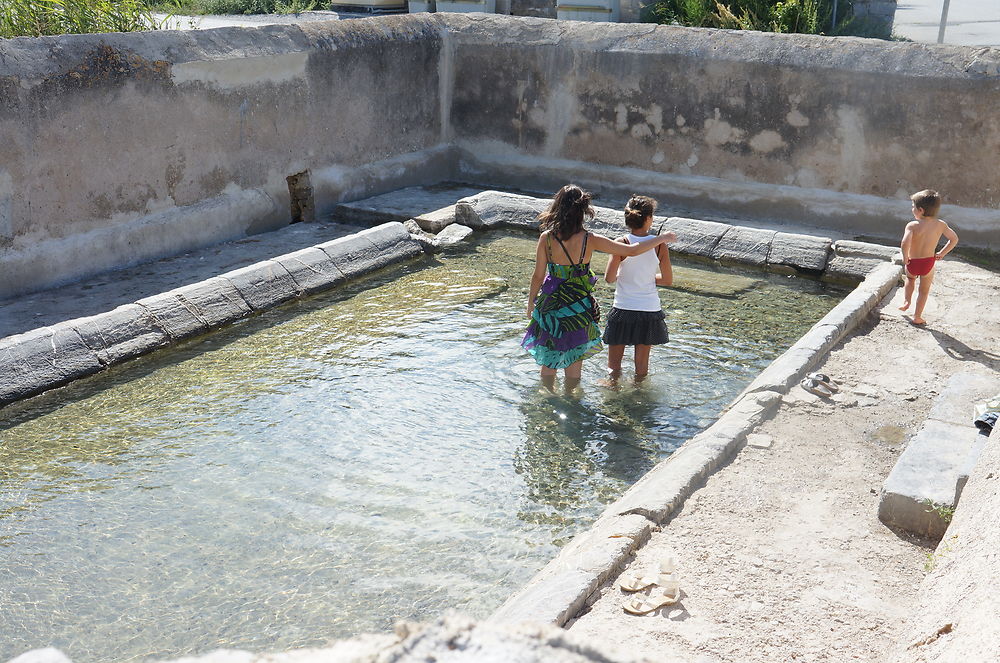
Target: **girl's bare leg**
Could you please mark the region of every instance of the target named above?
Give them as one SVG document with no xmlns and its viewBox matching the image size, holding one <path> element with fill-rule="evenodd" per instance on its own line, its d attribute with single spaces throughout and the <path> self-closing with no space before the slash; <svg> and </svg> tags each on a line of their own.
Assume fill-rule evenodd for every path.
<svg viewBox="0 0 1000 663">
<path fill-rule="evenodd" d="M 613 380 L 619 378 L 621 374 L 623 357 L 625 350 L 625 345 L 608 345 L 608 360 L 607 367 L 608 377 Z"/>
<path fill-rule="evenodd" d="M 635 375 L 638 380 L 648 375 L 649 367 L 649 358 L 652 345 L 636 345 L 635 348 L 634 358 L 635 364 Z"/>
<path fill-rule="evenodd" d="M 933 280 L 934 271 L 920 277 L 920 281 L 918 287 L 918 292 L 912 322 L 918 326 L 927 323 L 922 317 L 922 313 L 927 302 L 930 290 Z"/>
</svg>

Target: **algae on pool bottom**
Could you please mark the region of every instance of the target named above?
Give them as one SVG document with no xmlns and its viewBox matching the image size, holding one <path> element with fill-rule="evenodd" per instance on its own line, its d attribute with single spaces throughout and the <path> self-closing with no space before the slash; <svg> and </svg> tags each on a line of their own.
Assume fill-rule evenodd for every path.
<svg viewBox="0 0 1000 663">
<path fill-rule="evenodd" d="M 395 619 L 428 619 L 449 608 L 485 617 L 651 466 L 704 426 L 760 371 L 837 302 L 846 291 L 809 280 L 685 263 L 678 266 L 678 289 L 661 289 L 672 341 L 653 350 L 650 379 L 615 391 L 595 386 L 604 371 L 601 356 L 586 362 L 583 387 L 569 397 L 540 391 L 536 365 L 517 345 L 526 324 L 524 305 L 535 241 L 521 235 L 488 238 L 447 256 L 419 259 L 322 296 L 301 300 L 3 410 L 0 426 L 0 575 L 0 659 L 51 644 L 78 662 L 172 657 L 224 647 L 268 651 L 320 645 L 334 638 L 390 628 Z M 611 286 L 599 290 L 605 310 L 610 310 Z"/>
</svg>

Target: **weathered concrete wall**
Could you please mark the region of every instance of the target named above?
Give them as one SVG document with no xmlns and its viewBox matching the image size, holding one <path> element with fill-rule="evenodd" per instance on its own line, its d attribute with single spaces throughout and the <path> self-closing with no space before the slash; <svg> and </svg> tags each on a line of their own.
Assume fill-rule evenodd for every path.
<svg viewBox="0 0 1000 663">
<path fill-rule="evenodd" d="M 309 169 L 320 217 L 342 202 L 401 187 L 457 178 L 492 188 L 505 185 L 549 192 L 569 180 L 616 197 L 638 190 L 702 213 L 785 221 L 875 236 L 898 237 L 910 211 L 906 194 L 931 186 L 945 193 L 945 212 L 967 243 L 1000 248 L 1000 194 L 993 164 L 1000 147 L 1000 50 L 641 25 L 597 24 L 486 15 L 428 14 L 257 28 L 2 40 L 0 50 L 0 297 L 35 290 L 96 272 L 279 226 L 292 216 L 285 177 Z"/>
<path fill-rule="evenodd" d="M 665 196 L 667 200 L 731 214 L 803 221 L 876 235 L 898 236 L 909 215 L 908 194 L 929 187 L 942 191 L 964 240 L 998 247 L 1000 189 L 992 163 L 1000 147 L 1000 118 L 994 110 L 1000 102 L 999 51 L 856 39 L 681 28 L 670 26 L 593 24 L 449 15 L 447 22 L 455 37 L 456 84 L 451 112 L 452 134 L 463 155 L 462 171 L 466 179 L 510 185 L 553 188 L 568 179 L 618 195 L 634 190 Z"/>
<path fill-rule="evenodd" d="M 288 224 L 291 209 L 285 177 L 309 169 L 320 215 L 340 201 L 429 180 L 448 178 L 452 160 L 441 144 L 441 30 L 439 22 L 419 17 L 389 17 L 375 21 L 344 21 L 206 31 L 74 36 L 0 41 L 0 298 L 92 273 Z"/>
</svg>

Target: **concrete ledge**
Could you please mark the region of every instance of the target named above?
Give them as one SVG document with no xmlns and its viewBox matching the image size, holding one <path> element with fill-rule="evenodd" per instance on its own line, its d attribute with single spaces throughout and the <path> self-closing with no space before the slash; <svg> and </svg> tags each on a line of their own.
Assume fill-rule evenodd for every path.
<svg viewBox="0 0 1000 663">
<path fill-rule="evenodd" d="M 774 267 L 786 266 L 798 271 L 809 273 L 820 273 L 826 268 L 832 244 L 831 238 L 799 234 L 778 232 L 774 237 L 767 258 L 767 265 Z"/>
<path fill-rule="evenodd" d="M 746 387 L 743 394 L 761 391 L 774 391 L 784 394 L 805 375 L 810 368 L 863 320 L 897 283 L 901 272 L 901 266 L 888 263 L 880 263 L 853 292 L 840 302 L 784 353 L 776 359 Z"/>
<path fill-rule="evenodd" d="M 455 220 L 454 208 L 456 200 L 477 195 L 480 190 L 466 187 L 430 187 L 414 186 L 385 193 L 361 200 L 340 203 L 333 208 L 332 215 L 354 225 L 379 224 L 395 221 L 403 222 L 414 218 L 425 231 L 436 233 Z"/>
<path fill-rule="evenodd" d="M 711 257 L 723 263 L 735 263 L 762 266 L 766 264 L 767 260 L 776 231 L 764 230 L 749 227 L 731 226 L 720 239 L 713 251 Z"/>
<path fill-rule="evenodd" d="M 298 288 L 307 294 L 323 290 L 346 280 L 346 276 L 338 269 L 327 253 L 315 247 L 310 247 L 275 258 L 275 261 L 283 265 L 295 282 Z"/>
<path fill-rule="evenodd" d="M 932 539 L 941 539 L 949 524 L 932 509 L 934 505 L 953 509 L 958 476 L 978 434 L 973 427 L 928 420 L 910 441 L 885 481 L 878 508 L 879 519 L 885 524 Z"/>
<path fill-rule="evenodd" d="M 661 232 L 666 231 L 674 231 L 678 236 L 678 241 L 671 246 L 672 250 L 681 253 L 703 257 L 711 258 L 716 247 L 730 227 L 726 224 L 678 217 L 669 217 L 662 226 Z"/>
<path fill-rule="evenodd" d="M 890 526 L 933 539 L 942 538 L 949 523 L 933 510 L 932 505 L 954 509 L 985 444 L 986 436 L 980 435 L 973 423 L 973 403 L 996 392 L 997 383 L 994 376 L 966 372 L 953 375 L 934 403 L 927 419 L 899 457 L 883 486 L 878 509 L 879 520 Z"/>
<path fill-rule="evenodd" d="M 723 263 L 761 266 L 773 271 L 824 275 L 835 280 L 861 281 L 876 268 L 894 259 L 898 252 L 895 248 L 864 242 L 846 241 L 834 242 L 829 238 L 782 232 L 679 217 L 657 218 L 653 224 L 658 232 L 674 231 L 679 237 L 671 247 L 672 252 L 716 260 Z M 457 222 L 475 229 L 489 229 L 503 226 L 532 230 L 538 229 L 537 216 L 548 207 L 548 199 L 496 191 L 485 191 L 458 201 L 455 206 L 455 217 Z M 622 211 L 595 205 L 595 217 L 588 225 L 592 230 L 615 237 L 625 231 Z M 371 206 L 371 201 L 364 201 L 365 206 Z"/>
<path fill-rule="evenodd" d="M 93 351 L 103 366 L 111 365 L 145 353 L 169 343 L 172 338 L 148 310 L 137 304 L 126 304 L 106 313 L 76 320 L 69 323 L 79 334 L 82 339 Z"/>
<path fill-rule="evenodd" d="M 501 606 L 491 617 L 491 621 L 514 622 L 530 621 L 563 625 L 582 608 L 587 598 L 602 584 L 623 567 L 633 552 L 650 538 L 653 523 L 638 515 L 603 516 L 588 530 L 575 538 L 530 582 Z"/>
<path fill-rule="evenodd" d="M 0 406 L 40 393 L 199 333 L 205 332 L 302 295 L 331 287 L 343 281 L 422 254 L 422 250 L 400 223 L 394 222 L 366 230 L 344 238 L 261 262 L 192 284 L 126 304 L 106 313 L 64 322 L 0 340 Z"/>
<path fill-rule="evenodd" d="M 157 322 L 169 336 L 172 343 L 209 329 L 211 324 L 194 308 L 190 306 L 173 291 L 170 291 L 137 300 L 136 304 L 144 308 Z"/>
<path fill-rule="evenodd" d="M 46 388 L 57 386 L 99 371 L 103 367 L 99 359 L 71 325 L 61 323 L 52 327 L 44 327 L 4 339 L 0 344 L 0 373 L 4 376 L 0 384 L 0 405 L 32 395 Z"/>
<path fill-rule="evenodd" d="M 255 311 L 265 310 L 298 296 L 303 292 L 282 264 L 274 260 L 267 260 L 227 273 L 222 277 L 236 288 L 245 302 Z"/>
</svg>

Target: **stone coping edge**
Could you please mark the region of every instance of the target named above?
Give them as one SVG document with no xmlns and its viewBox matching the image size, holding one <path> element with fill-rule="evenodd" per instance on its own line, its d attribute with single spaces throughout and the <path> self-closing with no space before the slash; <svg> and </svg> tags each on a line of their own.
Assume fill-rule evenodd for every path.
<svg viewBox="0 0 1000 663">
<path fill-rule="evenodd" d="M 784 395 L 847 334 L 856 328 L 900 280 L 902 266 L 884 262 L 874 268 L 857 287 L 783 354 L 773 361 L 724 411 L 714 424 L 685 442 L 670 456 L 659 463 L 605 510 L 592 527 L 573 538 L 558 555 L 491 615 L 490 620 L 508 622 L 539 621 L 563 626 L 584 608 L 593 594 L 628 563 L 636 550 L 648 541 L 654 528 L 664 524 L 693 492 L 745 444 L 746 436 L 775 413 Z"/>
<path fill-rule="evenodd" d="M 267 260 L 139 300 L 93 316 L 69 320 L 0 339 L 0 407 L 99 372 L 108 367 L 236 321 L 295 298 L 329 289 L 345 281 L 423 254 L 423 250 L 400 222 L 383 224 L 363 231 Z"/>
<path fill-rule="evenodd" d="M 678 241 L 671 245 L 671 251 L 696 259 L 760 267 L 772 272 L 818 276 L 829 280 L 854 283 L 863 280 L 869 272 L 887 261 L 902 263 L 899 248 L 849 240 L 835 241 L 827 237 L 785 232 L 682 217 L 657 217 L 654 221 L 654 233 L 669 231 L 677 232 Z M 458 200 L 455 206 L 455 220 L 476 230 L 502 227 L 537 230 L 539 225 L 537 216 L 547 208 L 552 199 L 485 189 L 478 194 Z M 594 205 L 595 215 L 588 225 L 593 230 L 615 238 L 625 231 L 623 211 L 617 209 Z"/>
</svg>

